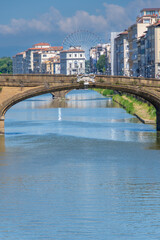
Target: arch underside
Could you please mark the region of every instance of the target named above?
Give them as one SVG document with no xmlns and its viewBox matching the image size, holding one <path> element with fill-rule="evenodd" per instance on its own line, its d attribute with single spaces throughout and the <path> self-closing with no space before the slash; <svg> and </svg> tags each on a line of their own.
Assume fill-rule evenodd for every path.
<svg viewBox="0 0 160 240">
<path fill-rule="evenodd" d="M 78 83 L 76 84 L 67 85 L 63 86 L 59 86 L 47 88 L 43 86 L 43 87 L 34 88 L 33 90 L 24 91 L 24 92 L 17 94 L 11 98 L 2 103 L 2 105 L 0 109 L 0 116 L 3 117 L 8 110 L 13 106 L 18 103 L 22 101 L 30 98 L 33 97 L 49 93 L 52 93 L 65 90 L 70 91 L 76 89 L 83 89 L 85 88 L 84 84 L 80 84 Z M 110 84 L 104 84 L 94 83 L 88 85 L 87 88 L 94 88 L 109 89 L 126 93 L 132 94 L 140 97 L 146 100 L 154 106 L 159 113 L 160 111 L 160 98 L 157 91 L 152 90 L 152 91 L 144 87 L 125 86 L 121 85 L 121 86 Z"/>
</svg>

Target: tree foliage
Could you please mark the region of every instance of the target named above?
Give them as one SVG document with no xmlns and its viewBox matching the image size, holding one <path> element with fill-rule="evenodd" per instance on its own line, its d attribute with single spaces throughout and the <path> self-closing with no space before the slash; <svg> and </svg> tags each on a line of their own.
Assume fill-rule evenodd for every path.
<svg viewBox="0 0 160 240">
<path fill-rule="evenodd" d="M 0 73 L 5 73 L 12 74 L 13 73 L 12 60 L 10 57 L 4 57 L 0 58 Z"/>
<path fill-rule="evenodd" d="M 106 62 L 105 55 L 101 55 L 98 61 L 97 62 L 97 68 L 98 72 L 104 73 L 106 69 Z"/>
<path fill-rule="evenodd" d="M 85 71 L 88 75 L 90 72 L 90 60 L 86 60 L 85 63 Z"/>
</svg>

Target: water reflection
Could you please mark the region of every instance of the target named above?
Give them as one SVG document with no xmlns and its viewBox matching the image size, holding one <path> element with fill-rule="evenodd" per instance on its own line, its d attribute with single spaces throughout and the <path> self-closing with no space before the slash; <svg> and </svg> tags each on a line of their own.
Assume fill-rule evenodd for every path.
<svg viewBox="0 0 160 240">
<path fill-rule="evenodd" d="M 36 101 L 33 103 L 32 104 L 32 108 L 37 108 L 35 107 L 42 108 L 107 108 L 105 107 L 109 108 L 118 107 L 118 104 L 113 102 L 111 98 L 106 98 L 100 94 L 92 90 L 74 90 L 72 91 L 66 95 L 66 100 L 62 99 L 51 99 L 48 94 L 48 100 L 50 101 L 46 101 L 40 102 Z"/>
<path fill-rule="evenodd" d="M 53 104 L 51 97 L 47 95 L 20 103 L 7 112 L 6 121 L 6 153 L 0 155 L 0 239 L 12 240 L 19 239 L 24 240 L 28 239 L 85 240 L 101 240 L 105 239 L 120 240 L 132 239 L 137 240 L 144 240 L 159 239 L 160 220 L 160 207 L 159 203 L 160 195 L 160 169 L 159 152 L 145 149 L 148 145 L 154 147 L 160 144 L 160 139 L 153 126 L 143 124 L 120 108 L 110 108 L 88 107 L 96 100 L 71 100 L 66 102 L 80 103 L 77 108 L 48 107 L 44 109 L 44 104 Z M 1 152 L 5 151 L 5 138 L 1 135 L 0 140 Z"/>
<path fill-rule="evenodd" d="M 156 132 L 154 135 L 155 137 L 155 141 L 148 146 L 148 149 L 156 150 L 160 150 L 160 132 Z"/>
</svg>

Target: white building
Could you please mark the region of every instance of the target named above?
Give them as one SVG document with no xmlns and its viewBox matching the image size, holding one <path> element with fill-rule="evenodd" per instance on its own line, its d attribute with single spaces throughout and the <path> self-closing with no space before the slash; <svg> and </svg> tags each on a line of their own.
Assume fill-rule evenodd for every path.
<svg viewBox="0 0 160 240">
<path fill-rule="evenodd" d="M 80 74 L 84 74 L 85 72 L 85 51 L 83 50 L 79 47 L 72 47 L 68 50 L 65 50 L 60 52 L 60 58 L 61 74 L 69 75 Z"/>
<path fill-rule="evenodd" d="M 111 32 L 111 75 L 115 75 L 116 73 L 115 74 L 116 68 L 116 63 L 117 65 L 116 60 L 116 53 L 115 40 L 120 33 L 121 32 Z"/>
</svg>

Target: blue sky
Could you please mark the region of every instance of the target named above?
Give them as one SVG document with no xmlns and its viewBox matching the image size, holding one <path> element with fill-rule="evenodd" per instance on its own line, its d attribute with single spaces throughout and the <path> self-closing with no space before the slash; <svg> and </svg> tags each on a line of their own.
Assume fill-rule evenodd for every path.
<svg viewBox="0 0 160 240">
<path fill-rule="evenodd" d="M 19 0 L 6 0 L 1 3 L 0 26 L 0 57 L 5 56 L 11 56 L 30 47 L 35 43 L 42 42 L 48 42 L 52 45 L 61 45 L 66 35 L 79 29 L 87 29 L 99 35 L 104 41 L 108 41 L 111 31 L 122 31 L 132 24 L 135 20 L 141 9 L 145 7 L 160 7 L 159 0 L 115 0 L 81 0 L 77 1 L 73 0 Z"/>
</svg>

